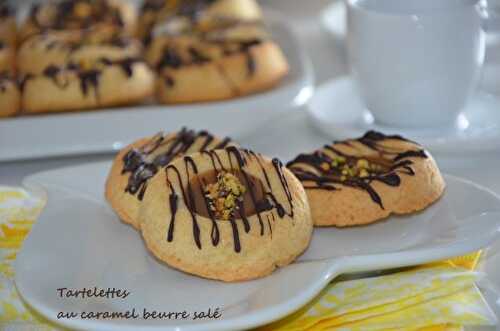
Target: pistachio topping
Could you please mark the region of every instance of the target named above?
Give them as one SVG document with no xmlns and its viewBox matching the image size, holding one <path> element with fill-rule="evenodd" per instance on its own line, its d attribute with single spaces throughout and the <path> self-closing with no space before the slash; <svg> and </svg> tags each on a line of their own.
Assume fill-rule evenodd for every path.
<svg viewBox="0 0 500 331">
<path fill-rule="evenodd" d="M 390 187 L 400 186 L 403 176 L 416 176 L 414 165 L 417 159 L 425 159 L 429 157 L 424 149 L 416 143 L 397 135 L 387 135 L 374 131 L 369 131 L 360 138 L 334 142 L 330 145 L 326 145 L 322 148 L 311 153 L 300 154 L 286 165 L 304 185 L 307 190 L 323 190 L 334 191 L 342 187 L 348 187 L 364 191 L 369 195 L 372 201 L 384 209 L 382 198 L 377 191 L 374 182 L 380 183 Z M 384 141 L 392 141 L 393 143 L 387 145 Z"/>
<path fill-rule="evenodd" d="M 366 178 L 370 177 L 371 174 L 378 173 L 383 171 L 383 166 L 374 162 L 372 162 L 364 158 L 359 159 L 355 160 L 349 160 L 344 156 L 339 155 L 332 158 L 331 162 L 324 162 L 319 165 L 322 171 L 327 173 L 332 172 L 339 175 L 341 181 L 345 181 L 353 177 Z"/>
<path fill-rule="evenodd" d="M 239 209 L 239 205 L 243 200 L 243 195 L 246 191 L 246 189 L 235 175 L 227 172 L 221 172 L 217 174 L 217 181 L 206 186 L 205 191 L 205 196 L 210 210 L 217 219 L 228 220 L 234 217 L 234 212 Z"/>
</svg>

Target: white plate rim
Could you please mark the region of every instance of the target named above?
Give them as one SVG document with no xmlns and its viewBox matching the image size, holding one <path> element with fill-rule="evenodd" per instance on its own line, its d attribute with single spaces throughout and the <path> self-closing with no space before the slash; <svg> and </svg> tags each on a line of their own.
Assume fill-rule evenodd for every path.
<svg viewBox="0 0 500 331">
<path fill-rule="evenodd" d="M 232 330 L 253 327 L 274 321 L 298 309 L 313 298 L 329 281 L 319 282 L 309 289 L 285 304 L 275 306 L 263 311 L 239 318 L 212 322 L 206 325 L 202 324 L 174 327 L 157 325 L 144 327 L 143 330 L 152 330 L 167 329 L 183 331 L 206 330 Z M 433 255 L 432 260 L 436 260 L 459 255 L 481 248 L 490 243 L 483 240 L 476 240 L 465 247 L 458 245 L 453 245 L 444 250 L 437 251 L 431 248 L 412 255 L 407 251 L 386 254 L 382 254 L 384 258 L 394 258 L 398 259 L 405 258 L 411 259 L 412 264 L 418 264 L 424 261 L 429 261 L 429 255 Z M 82 329 L 92 329 L 99 330 L 104 326 L 97 321 L 89 321 L 81 322 L 77 320 L 63 321 L 54 319 L 54 312 L 32 297 L 27 303 L 32 307 L 50 320 L 57 323 L 70 327 Z M 30 190 L 34 189 L 37 195 L 44 194 L 44 184 L 32 179 L 37 176 L 41 176 L 55 170 L 50 170 L 27 177 L 24 182 L 25 187 Z M 474 186 L 500 201 L 500 197 L 489 189 L 468 180 L 446 174 L 447 181 L 457 181 L 462 184 Z M 331 277 L 350 267 L 348 260 L 340 258 L 334 264 L 327 266 L 328 273 Z M 356 263 L 362 262 L 369 266 L 379 263 L 374 261 L 379 259 L 380 255 L 376 254 L 367 256 L 360 256 Z M 73 191 L 79 195 L 83 195 L 101 205 L 103 201 L 98 201 L 97 197 L 73 189 L 58 185 L 62 189 Z M 134 330 L 138 326 L 125 326 L 118 324 L 114 326 L 106 325 L 106 329 L 113 330 Z M 18 276 L 16 276 L 15 283 L 21 297 L 26 300 L 25 288 L 18 281 Z M 15 269 L 22 261 L 22 252 L 21 259 L 15 260 Z M 401 266 L 397 263 L 393 265 L 388 264 L 387 268 Z M 109 165 L 109 162 L 100 162 L 100 164 Z M 312 263 L 324 263 L 321 260 Z M 84 167 L 92 164 L 77 166 Z M 48 182 L 49 187 L 54 185 Z M 40 222 L 34 225 L 39 227 Z"/>
</svg>

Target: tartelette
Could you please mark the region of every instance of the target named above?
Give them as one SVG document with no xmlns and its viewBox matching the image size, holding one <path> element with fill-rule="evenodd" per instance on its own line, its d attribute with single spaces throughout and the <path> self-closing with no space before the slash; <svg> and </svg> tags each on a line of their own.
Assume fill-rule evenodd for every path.
<svg viewBox="0 0 500 331">
<path fill-rule="evenodd" d="M 123 221 L 139 229 L 140 225 L 138 214 L 140 205 L 147 190 L 151 178 L 160 170 L 164 168 L 174 159 L 191 153 L 226 147 L 235 144 L 228 138 L 218 138 L 206 131 L 195 131 L 184 128 L 178 132 L 172 133 L 159 133 L 155 136 L 141 139 L 123 148 L 115 158 L 106 183 L 106 197 L 113 208 Z"/>
<path fill-rule="evenodd" d="M 267 275 L 277 268 L 289 264 L 306 249 L 311 238 L 313 226 L 305 190 L 295 176 L 276 159 L 270 159 L 254 152 L 233 147 L 222 150 L 205 151 L 178 158 L 156 174 L 149 183 L 140 209 L 141 229 L 148 249 L 158 258 L 174 268 L 203 277 L 227 281 L 247 280 Z"/>
<path fill-rule="evenodd" d="M 351 226 L 371 223 L 393 214 L 405 214 L 422 210 L 437 200 L 444 191 L 445 183 L 431 154 L 418 144 L 414 142 L 397 135 L 385 135 L 378 132 L 371 131 L 359 138 L 335 142 L 309 154 L 300 154 L 286 165 L 301 181 L 307 192 L 315 226 Z"/>
</svg>

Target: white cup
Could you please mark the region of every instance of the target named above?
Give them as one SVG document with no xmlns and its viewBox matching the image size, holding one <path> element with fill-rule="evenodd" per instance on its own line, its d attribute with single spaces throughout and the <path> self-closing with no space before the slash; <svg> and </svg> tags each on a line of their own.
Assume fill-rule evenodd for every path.
<svg viewBox="0 0 500 331">
<path fill-rule="evenodd" d="M 372 113 L 376 121 L 382 124 L 400 127 L 442 126 L 454 124 L 459 112 L 465 105 L 477 82 L 484 59 L 485 43 L 477 4 L 478 0 L 346 0 L 348 11 L 348 51 L 352 72 L 365 105 Z"/>
</svg>

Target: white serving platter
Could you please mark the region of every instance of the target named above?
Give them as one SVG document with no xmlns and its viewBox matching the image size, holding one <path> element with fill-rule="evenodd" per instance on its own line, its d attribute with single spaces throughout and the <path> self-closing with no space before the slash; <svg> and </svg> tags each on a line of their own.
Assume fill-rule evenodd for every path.
<svg viewBox="0 0 500 331">
<path fill-rule="evenodd" d="M 473 183 L 446 175 L 447 189 L 443 198 L 423 212 L 404 217 L 391 217 L 387 220 L 368 226 L 346 229 L 326 228 L 316 229 L 310 246 L 297 262 L 259 280 L 237 283 L 226 283 L 204 279 L 177 271 L 153 258 L 145 249 L 139 233 L 120 222 L 103 200 L 103 185 L 110 163 L 103 162 L 48 171 L 27 177 L 24 184 L 35 193 L 48 197 L 48 204 L 26 240 L 15 262 L 17 289 L 26 303 L 50 320 L 70 328 L 85 330 L 137 330 L 216 331 L 245 329 L 265 324 L 289 314 L 309 301 L 336 276 L 342 273 L 383 269 L 423 263 L 463 254 L 486 246 L 500 235 L 500 199 L 493 193 Z M 190 313 L 218 308 L 222 315 L 219 319 L 206 319 L 194 321 L 190 319 L 166 320 L 124 319 L 105 320 L 73 318 L 69 319 L 57 319 L 58 312 L 107 311 L 126 311 L 134 308 L 170 312 L 186 311 Z M 56 289 L 64 287 L 78 289 L 95 286 L 102 288 L 111 287 L 125 289 L 131 292 L 127 300 L 59 298 Z"/>
<path fill-rule="evenodd" d="M 274 89 L 256 94 L 226 101 L 183 105 L 141 105 L 123 108 L 31 116 L 24 116 L 7 119 L 0 119 L 0 162 L 5 161 L 94 153 L 103 153 L 119 149 L 131 141 L 149 135 L 153 132 L 163 130 L 169 131 L 176 130 L 182 125 L 200 129 L 208 129 L 222 135 L 228 135 L 237 138 L 248 134 L 261 125 L 305 103 L 312 96 L 314 83 L 312 66 L 306 53 L 300 46 L 289 23 L 278 13 L 264 9 L 265 20 L 275 40 L 282 48 L 289 62 L 290 72 L 281 84 Z"/>
</svg>

